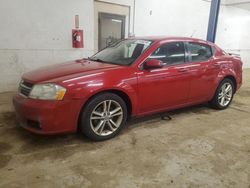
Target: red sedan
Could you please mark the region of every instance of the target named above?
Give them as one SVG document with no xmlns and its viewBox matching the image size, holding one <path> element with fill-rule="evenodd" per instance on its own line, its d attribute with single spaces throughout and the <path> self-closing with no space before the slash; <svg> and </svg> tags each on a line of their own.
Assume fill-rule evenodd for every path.
<svg viewBox="0 0 250 188">
<path fill-rule="evenodd" d="M 21 126 L 33 132 L 41 134 L 52 134 L 81 131 L 92 140 L 105 140 L 113 137 L 119 133 L 126 123 L 129 116 L 142 116 L 164 111 L 167 111 L 192 105 L 208 102 L 216 109 L 226 109 L 230 104 L 234 95 L 242 83 L 242 62 L 239 57 L 228 54 L 214 44 L 202 40 L 189 38 L 157 37 L 148 37 L 144 38 L 134 38 L 121 41 L 108 47 L 89 58 L 74 61 L 43 68 L 24 74 L 19 88 L 19 92 L 13 100 L 17 116 Z"/>
</svg>

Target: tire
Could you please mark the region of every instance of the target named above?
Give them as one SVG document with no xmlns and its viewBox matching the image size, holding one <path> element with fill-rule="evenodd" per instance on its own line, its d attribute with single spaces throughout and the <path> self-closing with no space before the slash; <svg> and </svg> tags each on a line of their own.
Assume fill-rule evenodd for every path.
<svg viewBox="0 0 250 188">
<path fill-rule="evenodd" d="M 81 115 L 80 128 L 81 132 L 85 134 L 89 139 L 96 141 L 103 141 L 115 137 L 122 129 L 125 126 L 127 118 L 127 107 L 123 99 L 117 95 L 112 93 L 102 93 L 93 97 L 85 106 L 83 111 Z"/>
<path fill-rule="evenodd" d="M 229 107 L 233 99 L 235 89 L 235 85 L 231 79 L 225 78 L 219 85 L 213 98 L 210 102 L 211 107 L 215 109 L 221 110 L 225 109 Z"/>
</svg>

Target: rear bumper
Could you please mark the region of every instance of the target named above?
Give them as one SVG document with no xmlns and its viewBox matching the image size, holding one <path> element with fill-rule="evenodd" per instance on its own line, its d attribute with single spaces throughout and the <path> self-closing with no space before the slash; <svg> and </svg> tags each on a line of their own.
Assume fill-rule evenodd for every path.
<svg viewBox="0 0 250 188">
<path fill-rule="evenodd" d="M 15 108 L 16 116 L 18 121 L 22 127 L 32 132 L 39 134 L 49 135 L 65 133 L 69 133 L 76 132 L 77 129 L 78 119 L 82 105 L 82 103 L 78 100 L 49 101 L 36 100 L 23 97 L 24 96 L 16 95 L 13 99 L 13 103 Z"/>
</svg>

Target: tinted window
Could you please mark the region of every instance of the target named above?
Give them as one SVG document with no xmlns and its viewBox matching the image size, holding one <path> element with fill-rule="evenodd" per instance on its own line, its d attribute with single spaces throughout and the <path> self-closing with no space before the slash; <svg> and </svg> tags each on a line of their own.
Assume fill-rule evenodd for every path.
<svg viewBox="0 0 250 188">
<path fill-rule="evenodd" d="M 210 57 L 212 57 L 213 56 L 212 51 L 210 46 L 196 43 L 189 43 L 189 48 L 192 59 L 193 62 L 197 62 L 206 61 L 210 59 Z"/>
<path fill-rule="evenodd" d="M 165 44 L 158 48 L 150 57 L 152 59 L 158 59 L 162 61 L 168 65 L 175 64 L 180 64 L 185 62 L 185 53 L 184 44 L 181 42 L 174 42 L 176 43 L 171 43 Z"/>
</svg>

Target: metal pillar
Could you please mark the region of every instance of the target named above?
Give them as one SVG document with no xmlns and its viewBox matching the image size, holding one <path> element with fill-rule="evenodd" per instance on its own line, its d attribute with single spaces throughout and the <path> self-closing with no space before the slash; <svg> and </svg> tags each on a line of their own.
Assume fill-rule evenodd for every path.
<svg viewBox="0 0 250 188">
<path fill-rule="evenodd" d="M 219 15 L 220 7 L 221 0 L 212 0 L 211 3 L 210 12 L 208 28 L 207 35 L 207 40 L 214 43 L 215 42 L 217 27 L 218 19 Z"/>
</svg>

